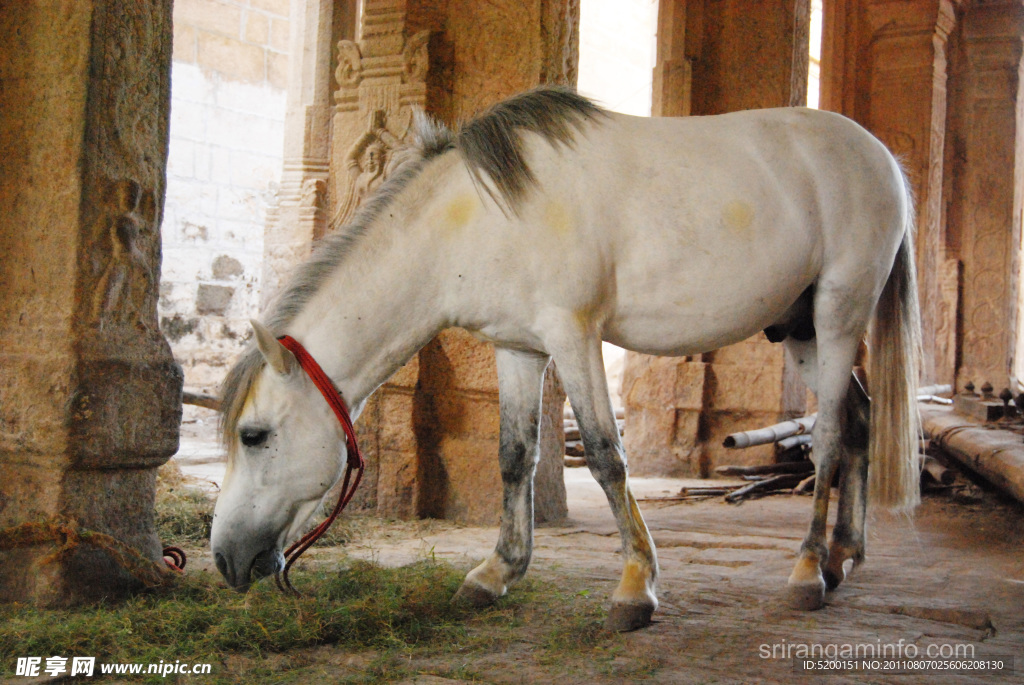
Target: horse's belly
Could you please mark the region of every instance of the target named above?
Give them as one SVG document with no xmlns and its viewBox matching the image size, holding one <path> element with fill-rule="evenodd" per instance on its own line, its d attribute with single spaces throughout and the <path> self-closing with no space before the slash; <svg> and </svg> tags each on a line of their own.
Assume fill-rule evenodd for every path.
<svg viewBox="0 0 1024 685">
<path fill-rule="evenodd" d="M 768 326 L 789 307 L 779 307 L 765 312 L 776 313 L 777 317 L 741 317 L 715 318 L 697 313 L 676 309 L 668 309 L 656 312 L 634 311 L 610 320 L 605 327 L 603 337 L 606 341 L 629 350 L 655 355 L 678 356 L 697 354 L 714 350 L 742 341 Z M 750 323 L 757 320 L 768 320 L 768 324 Z"/>
<path fill-rule="evenodd" d="M 666 356 L 680 356 L 698 354 L 718 349 L 744 340 L 764 328 L 747 326 L 738 327 L 735 321 L 710 322 L 707 318 L 680 313 L 674 317 L 666 316 L 666 312 L 657 312 L 645 317 L 646 312 L 635 312 L 623 317 L 618 317 L 608 322 L 604 330 L 603 339 L 622 348 L 647 354 Z"/>
<path fill-rule="evenodd" d="M 772 246 L 763 246 L 759 255 L 744 255 L 696 260 L 681 259 L 673 262 L 668 254 L 657 256 L 650 254 L 637 261 L 634 268 L 622 264 L 618 269 L 614 313 L 606 320 L 603 333 L 606 340 L 622 347 L 643 353 L 673 356 L 694 354 L 710 351 L 738 342 L 779 321 L 815 278 L 817 270 L 809 250 L 787 250 Z"/>
</svg>

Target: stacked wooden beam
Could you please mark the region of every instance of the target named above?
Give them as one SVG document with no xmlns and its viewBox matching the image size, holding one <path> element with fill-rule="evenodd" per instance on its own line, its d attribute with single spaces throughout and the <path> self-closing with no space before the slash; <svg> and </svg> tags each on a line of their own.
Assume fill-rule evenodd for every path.
<svg viewBox="0 0 1024 685">
<path fill-rule="evenodd" d="M 746 483 L 683 488 L 678 495 L 661 500 L 697 500 L 722 496 L 727 502 L 736 503 L 745 499 L 776 493 L 809 494 L 813 492 L 815 479 L 815 467 L 809 457 L 813 447 L 812 434 L 816 415 L 812 415 L 778 423 L 759 429 L 735 433 L 726 437 L 724 447 L 738 449 L 758 445 L 775 443 L 777 463 L 757 466 L 721 466 L 715 469 L 718 475 L 740 477 Z M 921 488 L 926 491 L 953 489 L 957 479 L 956 472 L 948 468 L 933 456 L 924 454 L 928 451 L 928 441 L 922 441 L 921 448 L 922 471 Z M 937 396 L 951 391 L 951 386 L 930 386 L 920 389 L 919 401 L 945 404 L 951 401 Z"/>
</svg>

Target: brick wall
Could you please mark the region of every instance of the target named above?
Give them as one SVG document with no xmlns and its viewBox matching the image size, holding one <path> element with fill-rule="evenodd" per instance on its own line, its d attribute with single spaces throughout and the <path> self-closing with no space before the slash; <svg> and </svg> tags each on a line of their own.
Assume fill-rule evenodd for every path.
<svg viewBox="0 0 1024 685">
<path fill-rule="evenodd" d="M 258 314 L 265 210 L 273 202 L 281 171 L 289 33 L 289 0 L 175 0 L 171 121 L 167 195 L 163 226 L 163 263 L 159 306 L 161 326 L 185 372 L 187 387 L 214 391 L 249 333 L 248 319 Z"/>
</svg>

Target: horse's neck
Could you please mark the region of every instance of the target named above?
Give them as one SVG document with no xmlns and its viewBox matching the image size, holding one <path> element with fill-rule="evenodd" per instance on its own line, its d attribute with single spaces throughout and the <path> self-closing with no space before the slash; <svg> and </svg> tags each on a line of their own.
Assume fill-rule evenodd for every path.
<svg viewBox="0 0 1024 685">
<path fill-rule="evenodd" d="M 439 279 L 444 270 L 443 257 L 421 211 L 414 213 L 400 207 L 389 207 L 379 220 L 391 224 L 370 227 L 295 320 L 291 328 L 336 384 L 352 408 L 358 410 L 373 391 L 413 357 L 419 349 L 450 323 L 443 310 Z"/>
</svg>

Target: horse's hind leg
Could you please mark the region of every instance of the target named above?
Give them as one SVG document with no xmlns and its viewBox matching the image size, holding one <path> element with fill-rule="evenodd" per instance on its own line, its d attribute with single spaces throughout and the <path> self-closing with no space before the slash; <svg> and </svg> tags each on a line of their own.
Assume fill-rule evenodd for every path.
<svg viewBox="0 0 1024 685">
<path fill-rule="evenodd" d="M 561 341 L 550 350 L 579 423 L 589 469 L 606 494 L 621 536 L 624 568 L 620 582 L 612 597 L 612 605 L 605 627 L 615 631 L 629 631 L 648 625 L 658 604 L 655 593 L 658 568 L 655 547 L 628 483 L 625 455 L 610 402 L 602 357 L 600 337 L 594 331 L 589 334 Z"/>
<path fill-rule="evenodd" d="M 833 291 L 819 286 L 815 299 L 816 356 L 815 377 L 819 409 L 813 432 L 816 473 L 812 519 L 797 562 L 789 579 L 789 603 L 796 608 L 813 611 L 823 605 L 826 586 L 822 571 L 827 561 L 826 530 L 830 488 L 844 451 L 842 436 L 847 392 L 858 344 L 866 329 L 870 308 L 860 305 L 856 293 L 834 287 Z"/>
<path fill-rule="evenodd" d="M 856 566 L 863 561 L 865 549 L 866 493 L 868 462 L 868 430 L 870 415 L 870 403 L 867 395 L 857 378 L 853 376 L 850 381 L 845 407 L 845 418 L 842 428 L 842 443 L 845 450 L 844 467 L 840 477 L 840 492 L 836 524 L 833 530 L 827 562 L 823 570 L 824 579 L 829 590 L 835 589 L 845 578 L 844 563 L 851 558 Z"/>
<path fill-rule="evenodd" d="M 548 356 L 500 348 L 495 349 L 499 384 L 500 422 L 499 460 L 503 486 L 503 508 L 498 542 L 494 552 L 481 564 L 470 572 L 455 596 L 455 600 L 464 600 L 475 606 L 486 606 L 505 594 L 508 587 L 524 575 L 531 559 L 533 540 L 533 478 L 539 455 L 539 435 L 544 372 L 549 362 Z"/>
</svg>

